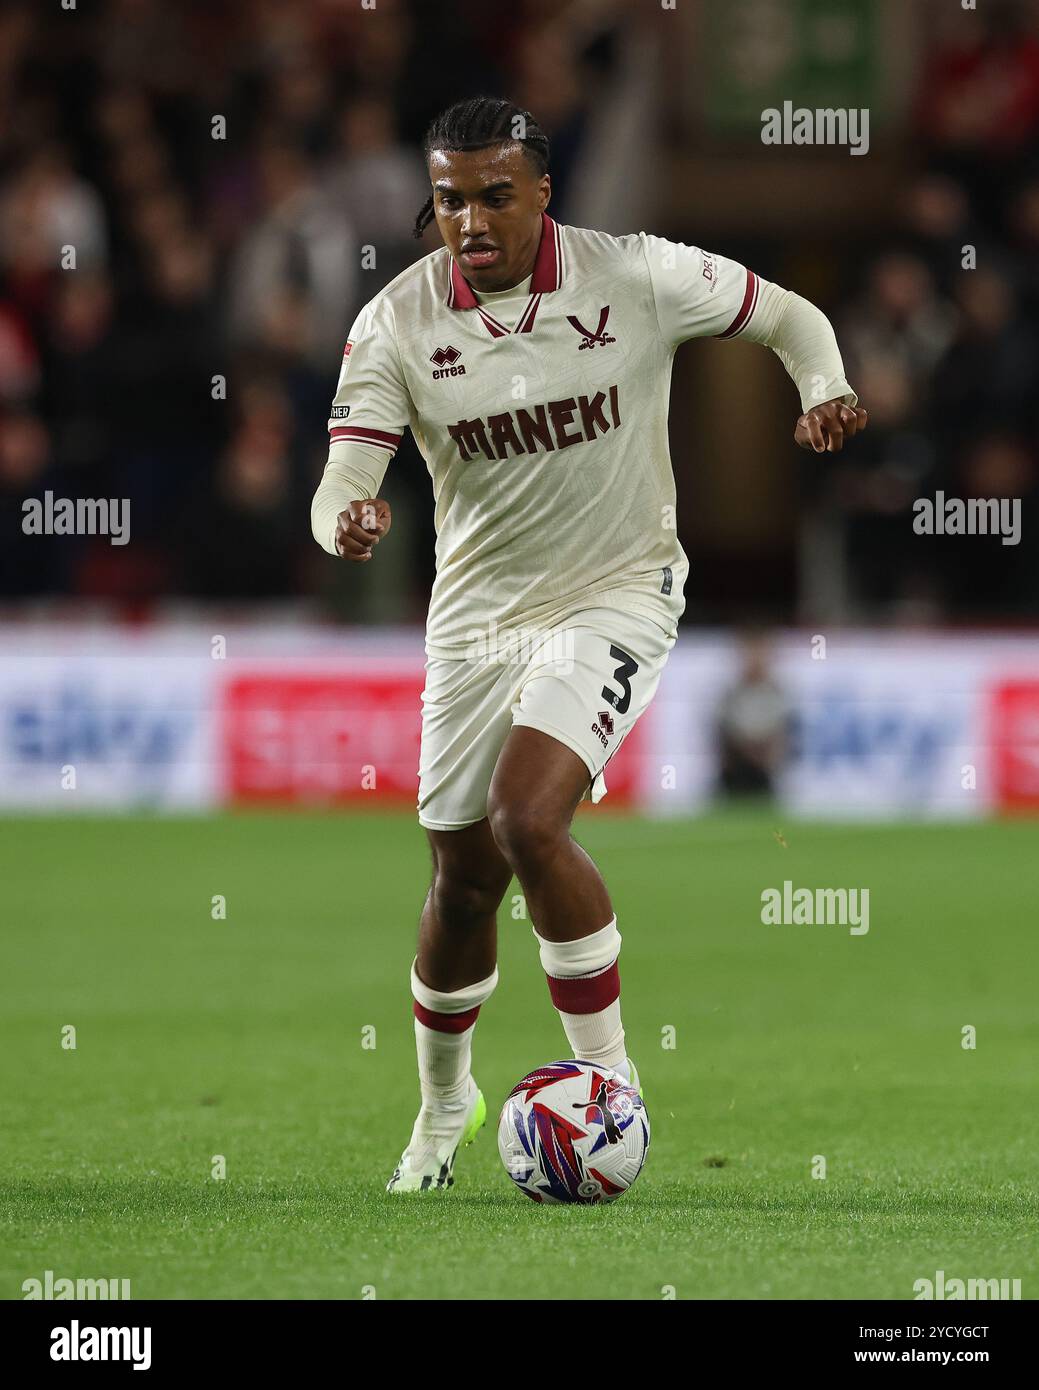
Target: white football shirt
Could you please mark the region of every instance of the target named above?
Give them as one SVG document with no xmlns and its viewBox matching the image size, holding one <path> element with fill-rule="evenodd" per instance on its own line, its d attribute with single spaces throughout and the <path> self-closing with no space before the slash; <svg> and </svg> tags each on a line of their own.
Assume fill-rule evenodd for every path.
<svg viewBox="0 0 1039 1390">
<path fill-rule="evenodd" d="M 427 619 L 427 652 L 445 658 L 497 651 L 555 625 L 582 608 L 612 606 L 646 616 L 672 634 L 684 607 L 683 588 L 689 566 L 675 528 L 675 485 L 669 453 L 667 424 L 672 360 L 679 343 L 697 336 L 735 337 L 751 323 L 762 282 L 742 265 L 709 252 L 642 233 L 619 237 L 558 224 L 542 213 L 542 233 L 532 276 L 518 293 L 477 297 L 445 247 L 411 265 L 366 305 L 352 326 L 329 424 L 332 461 L 352 443 L 383 449 L 387 466 L 406 427 L 410 427 L 433 480 L 437 569 Z M 372 480 L 377 491 L 386 467 Z"/>
</svg>

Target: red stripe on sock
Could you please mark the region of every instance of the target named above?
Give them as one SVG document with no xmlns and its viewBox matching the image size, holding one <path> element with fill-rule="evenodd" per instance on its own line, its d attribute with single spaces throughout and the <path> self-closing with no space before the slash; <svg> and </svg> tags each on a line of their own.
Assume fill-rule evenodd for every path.
<svg viewBox="0 0 1039 1390">
<path fill-rule="evenodd" d="M 413 1009 L 415 1017 L 425 1026 L 436 1031 L 455 1034 L 463 1032 L 475 1023 L 480 1010 L 480 1006 L 461 1013 L 449 1014 L 439 1013 L 426 1008 L 417 1000 L 413 1000 Z"/>
<path fill-rule="evenodd" d="M 616 960 L 608 969 L 597 975 L 572 978 L 547 977 L 550 993 L 555 1007 L 562 1012 L 577 1014 L 589 1014 L 601 1011 L 616 1000 L 620 993 L 619 967 Z"/>
</svg>

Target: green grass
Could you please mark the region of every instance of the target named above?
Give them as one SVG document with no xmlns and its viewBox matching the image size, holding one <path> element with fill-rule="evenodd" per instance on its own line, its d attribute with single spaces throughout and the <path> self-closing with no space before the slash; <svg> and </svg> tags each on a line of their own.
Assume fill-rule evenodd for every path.
<svg viewBox="0 0 1039 1390">
<path fill-rule="evenodd" d="M 538 1208 L 511 1189 L 498 1161 L 492 1124 L 507 1088 L 531 1066 L 567 1053 L 527 923 L 501 912 L 500 988 L 478 1023 L 474 1067 L 493 1121 L 459 1162 L 455 1189 L 429 1198 L 387 1198 L 382 1189 L 408 1134 L 418 1101 L 407 976 L 428 869 L 423 835 L 410 817 L 317 815 L 0 821 L 2 1131 L 0 1296 L 17 1299 L 28 1276 L 130 1278 L 134 1298 L 357 1298 L 371 1285 L 379 1298 L 660 1298 L 666 1285 L 680 1298 L 911 1298 L 914 1279 L 935 1275 L 1021 1278 L 1026 1299 L 1039 1289 L 1036 1231 L 1036 942 L 1039 866 L 1036 827 L 1021 823 L 917 827 L 782 824 L 759 813 L 655 824 L 594 812 L 579 817 L 578 835 L 603 868 L 619 915 L 628 1041 L 648 1091 L 654 1144 L 635 1190 L 610 1208 Z M 869 887 L 870 933 L 853 938 L 844 927 L 762 926 L 759 893 L 788 877 L 798 886 Z M 211 920 L 212 895 L 227 896 L 227 921 Z M 965 1024 L 977 1027 L 977 1050 L 960 1047 Z M 826 1181 L 811 1178 L 813 1155 L 826 1156 Z M 64 1024 L 77 1028 L 76 1050 L 61 1048 Z M 226 1157 L 226 1180 L 210 1177 L 215 1154 Z M 365 1025 L 376 1028 L 375 1050 L 360 1046 Z M 665 1027 L 677 1030 L 674 1050 L 660 1046 Z"/>
</svg>

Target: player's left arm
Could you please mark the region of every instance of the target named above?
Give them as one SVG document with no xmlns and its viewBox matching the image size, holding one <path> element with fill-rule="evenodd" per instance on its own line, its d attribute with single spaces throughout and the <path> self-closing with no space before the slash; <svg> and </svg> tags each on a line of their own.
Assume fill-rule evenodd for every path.
<svg viewBox="0 0 1039 1390">
<path fill-rule="evenodd" d="M 801 296 L 765 280 L 737 262 L 700 248 L 641 233 L 639 237 L 648 271 L 661 336 L 672 346 L 695 337 L 744 338 L 770 347 L 778 356 L 800 392 L 802 412 L 795 425 L 794 439 L 802 448 L 833 452 L 866 426 L 867 414 L 847 380 L 833 328 L 824 313 Z"/>
<path fill-rule="evenodd" d="M 822 311 L 801 296 L 758 278 L 757 302 L 740 336 L 772 348 L 801 393 L 802 412 L 795 425 L 794 439 L 801 447 L 817 451 L 839 452 L 847 440 L 866 427 L 868 416 L 845 378 L 843 364 L 832 325 Z"/>
</svg>

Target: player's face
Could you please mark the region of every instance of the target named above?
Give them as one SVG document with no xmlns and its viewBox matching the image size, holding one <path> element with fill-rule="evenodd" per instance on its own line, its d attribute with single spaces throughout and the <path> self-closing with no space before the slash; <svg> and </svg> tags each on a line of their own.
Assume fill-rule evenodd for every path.
<svg viewBox="0 0 1039 1390">
<path fill-rule="evenodd" d="M 549 202 L 551 187 L 548 175 L 539 176 L 519 143 L 511 142 L 477 151 L 433 151 L 428 160 L 437 225 L 450 252 L 468 281 L 479 291 L 492 292 L 509 288 L 524 279 L 532 270 L 540 236 L 540 215 Z"/>
</svg>

